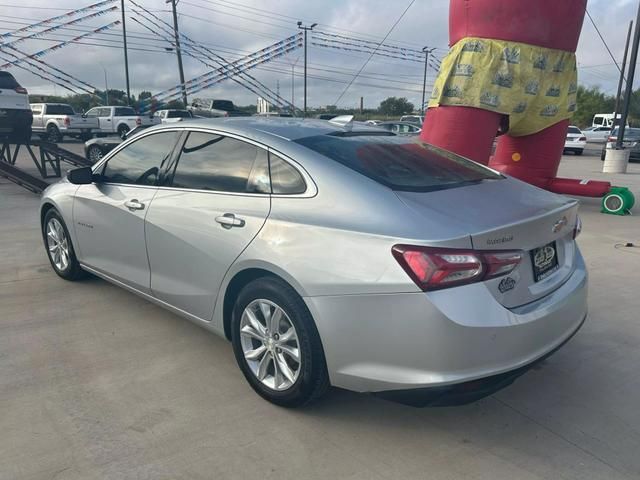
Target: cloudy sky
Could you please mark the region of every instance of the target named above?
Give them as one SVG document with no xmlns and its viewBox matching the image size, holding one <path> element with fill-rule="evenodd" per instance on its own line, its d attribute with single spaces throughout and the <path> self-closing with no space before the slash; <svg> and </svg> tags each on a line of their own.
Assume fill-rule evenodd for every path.
<svg viewBox="0 0 640 480">
<path fill-rule="evenodd" d="M 398 19 L 411 0 L 180 0 L 178 6 L 180 31 L 230 62 L 256 51 L 296 33 L 296 20 L 318 24 L 316 30 L 359 40 L 380 41 Z M 417 62 L 374 56 L 345 93 L 345 88 L 370 55 L 366 53 L 309 46 L 308 104 L 312 106 L 335 104 L 338 99 L 341 106 L 356 106 L 363 95 L 365 107 L 375 107 L 387 96 L 404 96 L 417 105 L 421 101 L 423 65 Z M 175 53 L 165 51 L 173 45 L 157 34 L 165 35 L 157 27 L 146 28 L 132 19 L 149 26 L 148 16 L 129 1 L 125 0 L 132 93 L 149 90 L 155 93 L 175 86 L 179 80 Z M 121 30 L 118 26 L 46 55 L 41 59 L 78 79 L 103 90 L 106 76 L 109 88 L 125 89 Z M 434 54 L 440 58 L 447 52 L 448 0 L 416 0 L 387 39 L 386 44 L 420 50 L 425 46 L 436 47 Z M 579 78 L 582 84 L 596 85 L 609 92 L 616 90 L 616 67 L 588 18 L 584 25 L 578 50 Z M 0 19 L 0 33 L 9 32 L 44 19 L 92 4 L 98 0 L 23 0 L 0 0 Z M 629 20 L 635 17 L 638 0 L 589 0 L 588 9 L 617 60 L 621 59 Z M 301 49 L 252 70 L 251 75 L 286 98 L 291 99 L 293 64 L 295 105 L 301 105 L 303 96 L 303 53 Z M 26 40 L 14 45 L 29 55 L 120 19 L 118 10 L 48 34 L 40 39 Z M 201 97 L 228 98 L 241 105 L 256 103 L 256 95 L 231 81 L 227 80 L 197 94 Z M 10 71 L 33 93 L 67 93 L 64 89 L 13 65 Z M 162 0 L 135 0 L 139 4 L 166 22 L 172 22 L 169 6 Z M 211 70 L 196 59 L 184 55 L 185 77 L 190 79 Z M 16 60 L 0 47 L 0 61 Z M 434 69 L 429 69 L 428 86 L 433 81 Z M 25 36 L 37 30 L 30 30 L 19 35 Z M 17 39 L 9 36 L 2 43 Z M 354 40 L 338 39 L 350 44 Z"/>
</svg>

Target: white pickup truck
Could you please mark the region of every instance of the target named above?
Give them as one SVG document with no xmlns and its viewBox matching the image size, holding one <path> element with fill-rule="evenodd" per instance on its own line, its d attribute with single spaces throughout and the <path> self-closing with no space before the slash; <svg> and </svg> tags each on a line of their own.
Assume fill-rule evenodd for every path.
<svg viewBox="0 0 640 480">
<path fill-rule="evenodd" d="M 160 119 L 156 117 L 141 115 L 137 114 L 133 108 L 122 106 L 102 106 L 95 107 L 86 112 L 87 118 L 97 118 L 99 125 L 99 135 L 117 134 L 123 139 L 129 131 L 137 127 L 144 126 L 149 126 L 161 123 Z"/>
<path fill-rule="evenodd" d="M 93 118 L 88 118 L 83 115 L 77 114 L 70 105 L 57 103 L 36 103 L 30 105 L 33 116 L 32 132 L 49 141 L 55 143 L 62 141 L 64 136 L 76 137 L 86 141 L 99 131 L 99 125 L 97 120 Z"/>
</svg>

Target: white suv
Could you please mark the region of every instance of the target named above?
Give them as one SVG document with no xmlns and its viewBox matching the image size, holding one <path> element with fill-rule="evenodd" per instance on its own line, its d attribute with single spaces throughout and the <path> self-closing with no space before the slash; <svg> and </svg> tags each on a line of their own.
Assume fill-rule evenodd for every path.
<svg viewBox="0 0 640 480">
<path fill-rule="evenodd" d="M 27 90 L 21 86 L 11 74 L 0 70 L 0 136 L 8 136 L 11 141 L 27 141 L 31 138 L 32 113 L 30 107 Z"/>
</svg>

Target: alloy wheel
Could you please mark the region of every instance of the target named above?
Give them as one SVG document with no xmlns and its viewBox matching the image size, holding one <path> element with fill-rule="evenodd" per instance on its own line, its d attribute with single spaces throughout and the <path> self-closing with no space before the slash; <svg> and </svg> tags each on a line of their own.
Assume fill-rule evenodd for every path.
<svg viewBox="0 0 640 480">
<path fill-rule="evenodd" d="M 68 268 L 70 260 L 69 245 L 67 237 L 63 226 L 56 218 L 51 218 L 48 222 L 46 231 L 47 239 L 47 243 L 49 255 L 53 263 L 58 270 L 62 272 Z"/>
<path fill-rule="evenodd" d="M 284 310 L 273 302 L 265 299 L 255 299 L 244 309 L 240 322 L 240 339 L 244 357 L 251 371 L 262 384 L 275 391 L 284 391 L 294 385 L 301 372 L 301 357 L 300 344 L 295 327 Z"/>
<path fill-rule="evenodd" d="M 93 163 L 95 163 L 99 161 L 102 157 L 102 152 L 100 148 L 98 147 L 90 147 L 88 157 L 89 155 L 89 160 Z"/>
</svg>

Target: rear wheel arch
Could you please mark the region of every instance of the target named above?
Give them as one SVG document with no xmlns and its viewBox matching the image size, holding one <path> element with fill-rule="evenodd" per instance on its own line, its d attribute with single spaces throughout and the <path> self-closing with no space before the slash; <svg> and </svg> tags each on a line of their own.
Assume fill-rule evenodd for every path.
<svg viewBox="0 0 640 480">
<path fill-rule="evenodd" d="M 231 339 L 231 330 L 232 314 L 235 302 L 242 289 L 251 282 L 259 278 L 266 277 L 271 277 L 279 280 L 285 283 L 289 286 L 301 297 L 303 296 L 299 288 L 294 285 L 284 277 L 266 269 L 253 267 L 238 271 L 229 282 L 224 292 L 223 309 L 223 324 L 225 337 L 230 341 Z"/>
</svg>

